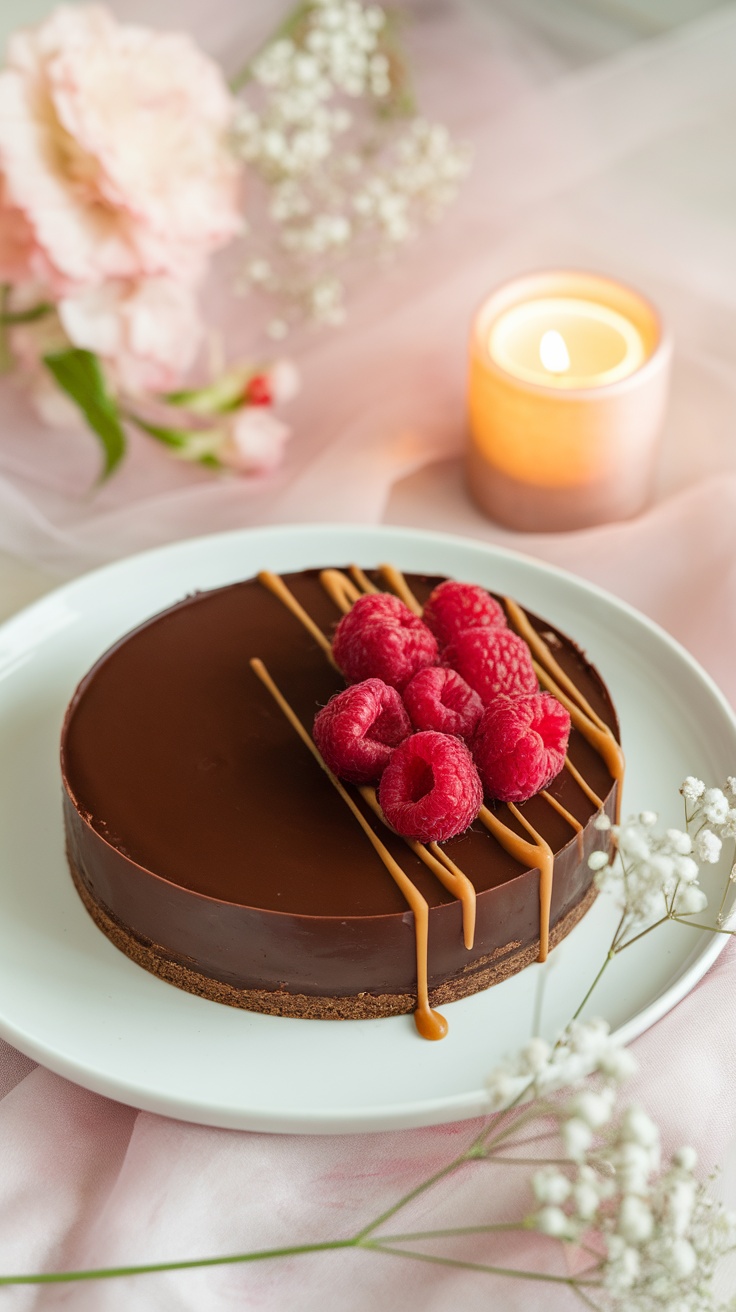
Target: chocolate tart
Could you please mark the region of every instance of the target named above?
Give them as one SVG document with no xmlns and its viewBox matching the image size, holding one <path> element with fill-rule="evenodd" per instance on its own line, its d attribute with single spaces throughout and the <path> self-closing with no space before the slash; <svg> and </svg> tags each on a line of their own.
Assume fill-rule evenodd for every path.
<svg viewBox="0 0 736 1312">
<path fill-rule="evenodd" d="M 313 635 L 260 580 L 250 580 L 191 596 L 134 630 L 102 656 L 75 691 L 63 727 L 61 751 L 68 860 L 77 891 L 98 926 L 130 959 L 172 984 L 215 1001 L 265 1013 L 306 1018 L 353 1019 L 413 1012 L 417 1005 L 417 956 L 414 915 L 357 821 L 248 662 L 259 657 L 308 732 L 317 708 L 344 684 Z M 430 1004 L 440 1005 L 487 988 L 524 968 L 540 954 L 540 868 L 520 861 L 481 822 L 442 847 L 475 886 L 477 918 L 472 948 L 464 945 L 462 907 L 400 837 L 386 829 L 352 788 L 356 803 L 430 907 L 427 961 Z M 550 846 L 553 872 L 549 913 L 549 947 L 554 947 L 582 917 L 595 896 L 587 858 L 593 849 L 606 848 L 610 837 L 593 823 L 602 808 L 613 818 L 619 785 L 604 756 L 573 721 L 568 755 L 573 769 L 563 769 L 546 792 L 513 810 L 500 803 L 492 810 L 506 831 L 528 841 L 530 827 Z M 604 682 L 572 640 L 544 620 L 525 616 L 614 741 L 618 739 L 617 715 Z M 323 633 L 329 634 L 341 614 L 314 570 L 283 576 L 290 591 Z M 410 574 L 406 581 L 421 602 L 439 580 Z"/>
</svg>

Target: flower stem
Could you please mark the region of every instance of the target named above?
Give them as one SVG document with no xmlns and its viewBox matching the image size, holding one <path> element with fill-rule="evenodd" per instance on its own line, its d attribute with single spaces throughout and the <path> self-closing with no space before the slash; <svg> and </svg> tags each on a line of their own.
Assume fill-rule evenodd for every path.
<svg viewBox="0 0 736 1312">
<path fill-rule="evenodd" d="M 9 285 L 2 285 L 0 288 L 0 375 L 7 373 L 12 367 L 13 359 L 8 340 L 5 321 L 5 310 L 10 290 Z"/>
<path fill-rule="evenodd" d="M 632 938 L 623 943 L 618 945 L 615 950 L 615 955 L 624 950 L 650 933 L 668 920 L 671 919 L 677 919 L 677 917 L 670 914 L 662 917 L 644 930 L 637 934 Z"/>
<path fill-rule="evenodd" d="M 499 1232 L 526 1230 L 528 1227 L 518 1221 L 511 1223 L 494 1223 L 483 1225 L 432 1230 L 401 1234 L 379 1236 L 375 1242 L 382 1244 L 394 1244 L 398 1242 L 405 1242 L 444 1237 L 452 1237 Z M 370 1245 L 375 1241 L 369 1241 Z"/>
<path fill-rule="evenodd" d="M 40 303 L 25 310 L 15 311 L 8 311 L 3 307 L 0 313 L 0 323 L 4 326 L 12 326 L 36 321 L 51 313 L 54 307 L 49 303 Z"/>
<path fill-rule="evenodd" d="M 715 920 L 718 922 L 722 915 L 732 881 L 731 881 L 730 872 L 727 876 L 723 893 Z"/>
<path fill-rule="evenodd" d="M 676 915 L 671 918 L 678 923 L 684 925 L 702 930 L 706 930 L 712 933 L 723 934 L 731 936 L 736 935 L 736 930 L 707 925 L 685 919 Z"/>
<path fill-rule="evenodd" d="M 599 970 L 579 1005 L 571 1017 L 571 1021 L 576 1020 L 580 1015 L 601 979 L 610 962 L 613 958 L 615 954 L 615 950 L 612 944 Z"/>
<path fill-rule="evenodd" d="M 511 1278 L 563 1285 L 576 1289 L 582 1287 L 601 1288 L 600 1282 L 542 1273 L 521 1270 L 471 1262 L 384 1245 L 383 1239 L 374 1239 L 363 1245 L 375 1251 L 414 1259 L 420 1261 L 473 1271 L 477 1271 Z"/>
<path fill-rule="evenodd" d="M 473 1153 L 471 1144 L 471 1149 L 464 1152 L 401 1198 L 394 1204 L 356 1234 L 353 1243 L 360 1244 L 381 1225 L 438 1182 L 472 1159 Z"/>
<path fill-rule="evenodd" d="M 111 1279 L 119 1277 L 167 1271 L 210 1267 L 259 1261 L 314 1252 L 356 1247 L 356 1239 L 326 1241 L 210 1258 L 176 1261 L 130 1266 L 26 1275 L 0 1275 L 0 1286 L 24 1284 L 44 1284 Z"/>
</svg>

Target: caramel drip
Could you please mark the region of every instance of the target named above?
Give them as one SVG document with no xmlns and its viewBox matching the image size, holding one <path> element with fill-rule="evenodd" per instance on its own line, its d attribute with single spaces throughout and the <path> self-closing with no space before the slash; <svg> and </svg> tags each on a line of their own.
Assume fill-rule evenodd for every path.
<svg viewBox="0 0 736 1312">
<path fill-rule="evenodd" d="M 616 822 L 620 816 L 621 796 L 625 762 L 622 750 L 611 729 L 594 710 L 581 692 L 555 659 L 548 646 L 533 627 L 524 612 L 513 599 L 505 597 L 504 601 L 510 618 L 516 629 L 539 659 L 533 662 L 535 671 L 541 684 L 551 692 L 569 712 L 572 722 L 602 758 L 612 777 L 617 782 L 616 799 Z M 567 695 L 563 687 L 572 695 Z"/>
<path fill-rule="evenodd" d="M 460 901 L 462 909 L 464 946 L 469 950 L 473 948 L 476 916 L 476 890 L 468 878 L 442 850 L 434 841 L 427 846 L 415 840 L 401 836 L 408 847 L 432 872 L 447 890 Z M 363 798 L 380 820 L 390 828 L 379 804 L 375 789 L 364 785 L 359 790 Z"/>
<path fill-rule="evenodd" d="M 337 777 L 328 769 L 311 737 L 271 677 L 262 661 L 254 657 L 250 662 L 251 668 L 267 689 L 283 713 L 323 770 L 338 793 L 358 821 L 375 850 L 404 896 L 414 915 L 417 973 L 417 1007 L 414 1017 L 417 1029 L 422 1037 L 432 1040 L 442 1039 L 447 1032 L 447 1022 L 441 1015 L 430 1008 L 428 996 L 428 934 L 429 912 L 428 904 L 382 842 Z"/>
<path fill-rule="evenodd" d="M 320 572 L 320 582 L 334 603 L 343 613 L 347 613 L 351 608 L 353 604 L 361 595 L 360 591 L 350 579 L 341 571 L 333 569 L 327 569 Z"/>
<path fill-rule="evenodd" d="M 536 832 L 514 807 L 510 807 L 525 828 L 535 839 L 533 844 L 518 835 L 493 814 L 484 804 L 479 813 L 479 819 L 511 856 L 526 867 L 540 869 L 540 950 L 538 960 L 545 961 L 548 953 L 549 921 L 554 857 L 550 847 Z"/>
<path fill-rule="evenodd" d="M 576 832 L 579 857 L 582 860 L 584 853 L 583 839 L 582 836 L 583 826 L 581 822 L 574 816 L 552 795 L 545 789 L 540 794 L 571 826 Z"/>
<path fill-rule="evenodd" d="M 542 962 L 547 959 L 549 948 L 549 933 L 554 864 L 554 855 L 550 846 L 539 834 L 513 803 L 508 803 L 509 810 L 534 840 L 538 853 L 538 862 L 540 873 L 540 948 L 538 960 Z"/>
<path fill-rule="evenodd" d="M 571 761 L 566 755 L 565 762 L 565 767 L 597 809 L 602 810 L 604 804 L 602 799 L 597 795 Z"/>
<path fill-rule="evenodd" d="M 289 609 L 312 636 L 325 653 L 331 664 L 335 665 L 332 655 L 332 650 L 330 641 L 300 604 L 280 577 L 268 571 L 261 571 L 258 575 L 258 580 Z"/>
<path fill-rule="evenodd" d="M 625 764 L 622 750 L 609 728 L 602 732 L 567 696 L 541 666 L 534 662 L 534 668 L 541 682 L 569 712 L 572 722 L 600 755 L 614 780 L 618 782 L 617 795 L 617 823 L 621 791 L 621 782 L 623 778 Z"/>
<path fill-rule="evenodd" d="M 504 597 L 504 602 L 515 629 L 524 639 L 532 651 L 555 679 L 578 704 L 587 716 L 605 733 L 610 734 L 610 729 L 593 708 L 577 686 L 555 659 L 548 645 L 534 628 L 522 608 L 512 598 Z"/>
<path fill-rule="evenodd" d="M 362 591 L 367 594 L 378 594 L 380 590 L 375 586 L 361 568 L 354 564 L 349 567 L 349 572 L 353 580 Z"/>
<path fill-rule="evenodd" d="M 403 574 L 393 566 L 388 564 L 379 565 L 379 571 L 388 586 L 408 607 L 414 614 L 421 617 L 423 608 L 409 587 Z"/>
</svg>

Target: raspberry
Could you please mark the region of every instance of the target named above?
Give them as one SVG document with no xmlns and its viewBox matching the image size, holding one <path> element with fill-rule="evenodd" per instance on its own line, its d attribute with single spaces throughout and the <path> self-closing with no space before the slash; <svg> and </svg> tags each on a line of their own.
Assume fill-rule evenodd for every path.
<svg viewBox="0 0 736 1312">
<path fill-rule="evenodd" d="M 508 802 L 519 802 L 527 800 L 546 786 L 563 767 L 570 731 L 570 715 L 555 697 L 544 691 L 513 698 L 501 697 L 484 712 L 472 744 L 473 756 L 487 793 L 493 798 Z"/>
<path fill-rule="evenodd" d="M 375 676 L 401 691 L 422 667 L 437 664 L 438 650 L 436 640 L 424 623 L 398 598 L 390 594 L 371 594 L 359 598 L 337 626 L 332 648 L 335 661 L 348 680 L 355 682 Z"/>
<path fill-rule="evenodd" d="M 395 746 L 411 733 L 411 725 L 399 693 L 378 679 L 372 678 L 337 693 L 316 715 L 313 728 L 314 740 L 327 766 L 340 777 L 355 783 L 368 783 L 378 779 L 387 765 Z"/>
<path fill-rule="evenodd" d="M 508 629 L 491 628 L 486 626 L 461 631 L 443 653 L 443 663 L 454 668 L 479 695 L 486 707 L 499 695 L 512 696 L 535 693 L 538 689 L 538 682 L 534 670 L 530 651 L 524 640 Z"/>
<path fill-rule="evenodd" d="M 441 648 L 450 643 L 458 632 L 475 627 L 506 628 L 506 617 L 503 608 L 485 589 L 476 585 L 448 580 L 436 586 L 424 606 L 423 619 L 434 634 Z"/>
<path fill-rule="evenodd" d="M 404 703 L 415 728 L 419 730 L 433 730 L 467 739 L 472 736 L 483 712 L 483 703 L 478 695 L 455 670 L 436 666 L 423 669 L 408 684 L 403 693 Z"/>
<path fill-rule="evenodd" d="M 395 749 L 382 777 L 378 794 L 381 807 L 387 820 L 400 835 L 420 842 L 445 841 L 464 831 L 477 816 L 483 799 L 482 785 L 469 750 L 458 738 L 432 731 L 413 734 Z"/>
</svg>

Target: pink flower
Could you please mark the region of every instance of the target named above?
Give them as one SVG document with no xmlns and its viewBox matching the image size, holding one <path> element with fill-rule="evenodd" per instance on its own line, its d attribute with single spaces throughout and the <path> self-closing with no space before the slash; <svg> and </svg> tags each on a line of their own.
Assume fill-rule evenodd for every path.
<svg viewBox="0 0 736 1312">
<path fill-rule="evenodd" d="M 226 440 L 217 453 L 222 462 L 240 473 L 249 474 L 265 474 L 273 472 L 282 461 L 285 445 L 290 436 L 290 429 L 273 415 L 269 408 L 257 406 L 240 409 L 232 415 Z"/>
<path fill-rule="evenodd" d="M 202 331 L 192 285 L 165 278 L 154 278 L 137 284 L 110 282 L 97 287 L 84 288 L 61 299 L 57 307 L 61 323 L 73 345 L 95 352 L 106 365 L 109 378 L 117 389 L 136 395 L 147 392 L 164 392 L 174 388 L 195 357 L 201 341 Z"/>
<path fill-rule="evenodd" d="M 190 37 L 118 24 L 106 8 L 62 6 L 37 28 L 20 31 L 8 43 L 7 64 L 0 77 L 0 277 L 15 283 L 39 278 L 57 295 L 84 284 L 165 276 L 191 280 L 203 271 L 208 255 L 233 237 L 241 223 L 237 201 L 239 169 L 226 141 L 235 104 L 216 65 L 196 48 Z"/>
</svg>

